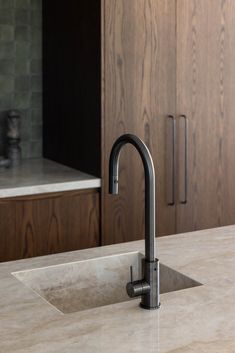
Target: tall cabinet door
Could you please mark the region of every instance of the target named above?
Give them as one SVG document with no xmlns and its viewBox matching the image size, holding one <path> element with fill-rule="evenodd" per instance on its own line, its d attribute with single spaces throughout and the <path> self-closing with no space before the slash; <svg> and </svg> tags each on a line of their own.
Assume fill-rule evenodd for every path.
<svg viewBox="0 0 235 353">
<path fill-rule="evenodd" d="M 175 233 L 175 206 L 166 203 L 173 203 L 174 182 L 173 169 L 173 119 L 167 116 L 175 113 L 175 74 L 176 70 L 175 45 L 175 1 L 169 0 L 103 0 L 102 6 L 103 28 L 103 117 L 102 121 L 103 141 L 103 161 L 102 229 L 103 244 L 108 244 L 134 240 L 144 238 L 144 177 L 142 164 L 137 152 L 129 145 L 124 147 L 120 159 L 119 195 L 113 196 L 108 194 L 108 165 L 111 148 L 116 138 L 125 133 L 135 134 L 145 141 L 153 156 L 156 171 L 157 211 L 157 234 L 159 235 Z"/>
<path fill-rule="evenodd" d="M 177 208 L 177 232 L 182 232 L 231 224 L 235 223 L 235 101 L 234 97 L 235 87 L 235 0 L 177 0 L 177 104 L 179 140 L 178 152 L 179 178 L 178 183 L 179 187 L 178 196 L 179 204 Z"/>
</svg>

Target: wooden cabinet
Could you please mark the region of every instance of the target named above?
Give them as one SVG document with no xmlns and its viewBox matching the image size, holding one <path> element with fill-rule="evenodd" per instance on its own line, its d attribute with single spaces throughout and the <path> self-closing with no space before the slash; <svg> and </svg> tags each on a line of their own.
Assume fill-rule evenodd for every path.
<svg viewBox="0 0 235 353">
<path fill-rule="evenodd" d="M 120 160 L 119 196 L 108 195 L 108 163 L 111 147 L 117 137 L 124 133 L 131 133 L 135 134 L 145 141 L 152 154 L 156 170 L 157 218 L 157 233 L 161 235 L 175 233 L 175 206 L 167 206 L 167 189 L 172 187 L 172 171 L 168 170 L 167 157 L 171 158 L 171 150 L 166 151 L 167 115 L 175 113 L 175 79 L 176 75 L 175 30 L 175 2 L 171 0 L 158 1 L 154 0 L 146 1 L 138 0 L 130 1 L 122 0 L 116 1 L 111 0 L 103 2 L 104 25 L 103 30 L 103 74 L 104 78 L 103 93 L 103 161 L 102 167 L 103 173 L 102 206 L 103 213 L 102 243 L 107 244 L 144 238 L 144 179 L 143 166 L 137 151 L 130 145 L 124 147 Z"/>
<path fill-rule="evenodd" d="M 177 109 L 176 114 L 179 124 L 178 129 L 179 159 L 178 163 L 179 179 L 176 231 L 183 232 L 226 225 L 235 223 L 235 160 L 234 156 L 235 146 L 235 104 L 234 100 L 235 78 L 235 4 L 234 0 L 222 1 L 200 0 L 195 1 L 189 0 L 178 0 L 177 5 L 177 94 Z M 180 145 L 184 139 L 184 119 L 180 119 L 180 114 L 184 114 L 188 120 L 187 163 L 187 174 L 184 173 L 184 146 Z M 187 183 L 187 203 L 183 205 L 185 183 Z"/>
<path fill-rule="evenodd" d="M 105 1 L 104 44 L 104 94 L 103 123 L 104 155 L 103 168 L 104 172 L 103 205 L 103 242 L 108 243 L 135 239 L 143 236 L 143 209 L 144 199 L 142 166 L 138 157 L 131 147 L 125 151 L 121 157 L 120 193 L 118 197 L 108 196 L 107 191 L 108 172 L 107 165 L 108 157 L 113 141 L 121 134 L 127 132 L 135 133 L 145 141 L 152 154 L 156 171 L 157 199 L 157 235 L 163 235 L 221 226 L 235 223 L 235 160 L 233 156 L 235 148 L 235 106 L 233 97 L 235 86 L 235 1 L 188 0 L 168 1 L 136 1 Z"/>
<path fill-rule="evenodd" d="M 67 251 L 92 247 L 100 245 L 100 195 L 99 190 L 90 190 L 67 192 L 13 198 L 0 200 L 0 261 L 7 261 Z"/>
<path fill-rule="evenodd" d="M 124 133 L 133 133 L 142 138 L 151 151 L 156 169 L 157 203 L 157 236 L 235 223 L 235 188 L 233 184 L 235 176 L 235 161 L 233 157 L 235 128 L 234 110 L 235 66 L 234 62 L 235 40 L 235 5 L 233 0 L 222 1 L 202 0 L 133 0 L 67 1 L 65 6 L 61 3 L 55 8 L 51 2 L 43 0 L 44 22 L 44 156 L 98 176 L 102 176 L 101 212 L 102 245 L 140 239 L 144 237 L 144 190 L 143 169 L 139 156 L 132 146 L 125 146 L 120 159 L 120 188 L 118 196 L 109 196 L 108 191 L 108 166 L 110 150 L 116 138 Z"/>
</svg>

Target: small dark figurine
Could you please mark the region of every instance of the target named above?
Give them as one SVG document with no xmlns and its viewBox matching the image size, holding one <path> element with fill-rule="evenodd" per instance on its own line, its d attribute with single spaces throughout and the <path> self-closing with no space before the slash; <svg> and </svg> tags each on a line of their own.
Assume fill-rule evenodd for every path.
<svg viewBox="0 0 235 353">
<path fill-rule="evenodd" d="M 16 166 L 20 164 L 21 160 L 20 136 L 20 115 L 19 111 L 15 110 L 12 110 L 8 112 L 7 125 L 7 156 L 10 161 L 11 166 Z"/>
</svg>

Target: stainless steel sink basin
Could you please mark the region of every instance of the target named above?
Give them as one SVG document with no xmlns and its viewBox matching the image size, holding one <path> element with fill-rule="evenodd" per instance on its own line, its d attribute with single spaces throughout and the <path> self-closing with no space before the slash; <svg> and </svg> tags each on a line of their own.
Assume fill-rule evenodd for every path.
<svg viewBox="0 0 235 353">
<path fill-rule="evenodd" d="M 128 296 L 125 288 L 126 284 L 129 280 L 129 268 L 133 265 L 133 271 L 134 279 L 140 279 L 142 275 L 140 272 L 143 255 L 138 252 L 132 252 L 130 253 L 120 254 L 92 259 L 90 260 L 80 261 L 53 266 L 17 272 L 12 273 L 17 279 L 37 293 L 48 302 L 63 313 L 70 313 L 131 300 Z M 184 289 L 200 285 L 202 284 L 162 264 L 160 266 L 160 287 L 161 293 L 169 292 Z"/>
</svg>

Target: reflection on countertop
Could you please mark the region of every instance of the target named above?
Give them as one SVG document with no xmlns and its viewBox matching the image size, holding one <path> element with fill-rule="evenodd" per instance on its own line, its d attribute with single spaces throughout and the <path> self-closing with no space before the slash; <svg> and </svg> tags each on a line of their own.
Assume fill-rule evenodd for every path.
<svg viewBox="0 0 235 353">
<path fill-rule="evenodd" d="M 82 172 L 57 163 L 47 159 L 29 159 L 27 160 L 23 160 L 20 166 L 4 169 L 0 169 L 0 198 L 21 196 L 64 191 L 85 189 L 90 188 L 99 188 L 101 185 L 101 180 L 98 178 Z"/>
</svg>

